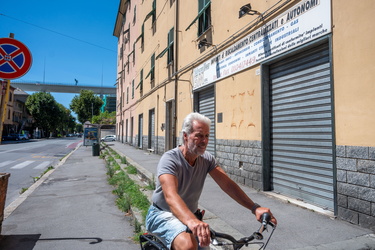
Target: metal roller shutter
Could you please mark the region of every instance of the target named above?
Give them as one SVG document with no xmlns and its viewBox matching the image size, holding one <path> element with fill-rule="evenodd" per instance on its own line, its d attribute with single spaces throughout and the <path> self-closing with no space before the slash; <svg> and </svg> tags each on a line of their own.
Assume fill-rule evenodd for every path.
<svg viewBox="0 0 375 250">
<path fill-rule="evenodd" d="M 214 93 L 214 89 L 212 86 L 211 88 L 205 89 L 199 92 L 199 102 L 198 100 L 199 106 L 199 112 L 209 118 L 211 121 L 210 131 L 209 142 L 206 150 L 212 154 L 215 155 L 215 104 Z"/>
<path fill-rule="evenodd" d="M 331 74 L 328 44 L 324 44 L 281 61 L 270 66 L 271 115 L 271 180 L 274 191 L 293 196 L 318 205 L 332 209 L 334 205 L 333 164 L 333 129 L 332 106 Z"/>
</svg>

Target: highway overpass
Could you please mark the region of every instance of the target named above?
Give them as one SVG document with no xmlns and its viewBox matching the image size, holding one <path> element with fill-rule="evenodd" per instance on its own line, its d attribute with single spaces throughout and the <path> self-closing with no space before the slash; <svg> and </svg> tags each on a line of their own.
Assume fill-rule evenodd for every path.
<svg viewBox="0 0 375 250">
<path fill-rule="evenodd" d="M 11 82 L 11 86 L 21 89 L 24 91 L 40 92 L 44 92 L 67 93 L 80 93 L 80 91 L 84 89 L 86 90 L 90 90 L 97 94 L 101 96 L 105 95 L 109 95 L 116 96 L 116 88 L 114 85 L 113 87 L 89 85 L 77 84 L 52 83 L 44 83 L 36 81 L 34 82 L 30 82 L 13 80 Z"/>
</svg>

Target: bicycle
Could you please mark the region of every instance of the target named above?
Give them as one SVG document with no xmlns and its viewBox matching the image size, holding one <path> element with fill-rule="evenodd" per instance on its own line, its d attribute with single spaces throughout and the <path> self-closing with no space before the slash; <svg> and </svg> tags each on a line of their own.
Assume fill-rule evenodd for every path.
<svg viewBox="0 0 375 250">
<path fill-rule="evenodd" d="M 271 238 L 273 233 L 277 226 L 270 222 L 271 217 L 269 213 L 264 213 L 261 217 L 261 225 L 259 229 L 251 235 L 246 237 L 241 238 L 237 240 L 232 236 L 228 234 L 214 231 L 213 229 L 210 229 L 211 233 L 211 244 L 214 246 L 233 246 L 233 250 L 240 250 L 243 246 L 247 246 L 250 244 L 259 244 L 260 246 L 259 250 L 265 249 L 268 243 Z M 140 236 L 140 245 L 142 250 L 166 250 L 168 249 L 159 238 L 151 233 L 146 233 Z M 268 225 L 272 226 L 272 230 L 270 233 L 266 242 L 259 241 L 264 239 L 263 232 L 267 230 Z M 186 232 L 191 232 L 188 228 Z M 255 240 L 259 240 L 256 242 L 251 242 Z"/>
</svg>

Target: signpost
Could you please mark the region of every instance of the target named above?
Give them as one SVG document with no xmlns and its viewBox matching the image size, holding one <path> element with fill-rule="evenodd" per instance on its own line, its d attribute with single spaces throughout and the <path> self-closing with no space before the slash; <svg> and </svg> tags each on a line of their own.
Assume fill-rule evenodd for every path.
<svg viewBox="0 0 375 250">
<path fill-rule="evenodd" d="M 15 79 L 20 77 L 27 73 L 31 66 L 32 62 L 32 58 L 31 54 L 29 50 L 24 44 L 19 41 L 14 39 L 14 35 L 11 33 L 9 38 L 0 38 L 0 78 L 5 79 L 5 84 L 2 84 L 1 96 L 0 117 L 0 143 L 2 139 L 3 128 L 3 124 L 5 120 L 7 104 L 8 104 L 10 87 L 10 79 Z"/>
</svg>

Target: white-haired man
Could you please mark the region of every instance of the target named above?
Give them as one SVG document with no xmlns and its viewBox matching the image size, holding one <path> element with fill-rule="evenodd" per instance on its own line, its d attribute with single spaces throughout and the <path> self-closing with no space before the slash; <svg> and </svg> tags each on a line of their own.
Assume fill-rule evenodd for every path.
<svg viewBox="0 0 375 250">
<path fill-rule="evenodd" d="M 208 224 L 196 218 L 194 214 L 198 207 L 198 201 L 202 191 L 207 174 L 210 174 L 220 188 L 236 201 L 251 211 L 259 221 L 262 214 L 266 212 L 270 213 L 272 217 L 271 220 L 275 225 L 277 222 L 268 208 L 261 207 L 252 201 L 234 181 L 229 178 L 221 167 L 217 165 L 215 158 L 206 150 L 208 142 L 210 125 L 211 121 L 206 117 L 198 113 L 190 113 L 184 120 L 182 130 L 182 144 L 174 149 L 168 151 L 161 158 L 157 168 L 157 184 L 152 199 L 153 203 L 150 207 L 146 220 L 146 229 L 155 234 L 166 244 L 169 249 L 180 250 L 197 249 L 199 243 L 200 247 L 207 247 L 210 242 L 210 233 Z M 192 232 L 192 234 L 185 231 L 187 226 Z"/>
</svg>

